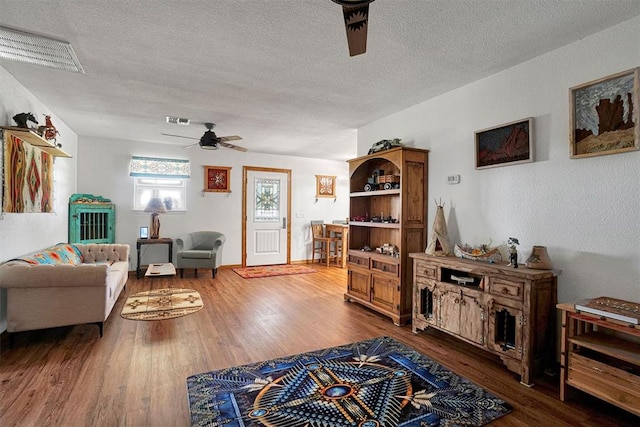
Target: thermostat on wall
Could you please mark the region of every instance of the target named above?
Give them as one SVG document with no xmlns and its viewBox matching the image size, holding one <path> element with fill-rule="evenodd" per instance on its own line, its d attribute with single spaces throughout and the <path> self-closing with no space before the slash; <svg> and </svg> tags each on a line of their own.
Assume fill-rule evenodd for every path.
<svg viewBox="0 0 640 427">
<path fill-rule="evenodd" d="M 447 183 L 450 184 L 459 184 L 460 182 L 460 176 L 459 174 L 457 175 L 452 175 L 447 177 Z"/>
</svg>

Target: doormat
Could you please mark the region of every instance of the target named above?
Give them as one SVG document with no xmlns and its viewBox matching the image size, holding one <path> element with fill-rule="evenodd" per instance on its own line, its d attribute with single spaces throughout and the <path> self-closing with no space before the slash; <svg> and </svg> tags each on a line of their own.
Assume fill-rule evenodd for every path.
<svg viewBox="0 0 640 427">
<path fill-rule="evenodd" d="M 510 412 L 511 405 L 467 379 L 459 376 L 427 357 L 389 337 L 382 337 L 272 360 L 194 375 L 187 378 L 188 401 L 192 426 L 320 426 L 328 427 L 357 426 L 368 427 L 393 426 L 482 426 Z"/>
<path fill-rule="evenodd" d="M 239 268 L 234 268 L 233 271 L 245 279 L 287 275 L 301 274 L 316 273 L 315 269 L 301 265 L 288 265 L 276 265 L 262 266 Z"/>
<path fill-rule="evenodd" d="M 175 318 L 188 315 L 197 312 L 203 308 L 203 303 L 200 294 L 196 291 L 190 289 L 168 288 L 137 293 L 128 297 L 121 312 L 121 316 L 126 319 L 133 320 L 161 320 Z"/>
</svg>

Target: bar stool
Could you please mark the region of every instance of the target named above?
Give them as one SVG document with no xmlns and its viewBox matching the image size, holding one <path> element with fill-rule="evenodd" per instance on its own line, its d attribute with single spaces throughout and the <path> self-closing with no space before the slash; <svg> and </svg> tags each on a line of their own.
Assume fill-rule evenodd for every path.
<svg viewBox="0 0 640 427">
<path fill-rule="evenodd" d="M 315 260 L 315 255 L 319 253 L 319 262 L 322 262 L 323 258 L 325 259 L 327 268 L 331 259 L 335 259 L 337 263 L 337 254 L 335 251 L 334 246 L 336 239 L 325 235 L 324 222 L 320 220 L 311 220 L 312 240 L 312 248 L 313 252 L 312 257 L 312 264 Z"/>
</svg>

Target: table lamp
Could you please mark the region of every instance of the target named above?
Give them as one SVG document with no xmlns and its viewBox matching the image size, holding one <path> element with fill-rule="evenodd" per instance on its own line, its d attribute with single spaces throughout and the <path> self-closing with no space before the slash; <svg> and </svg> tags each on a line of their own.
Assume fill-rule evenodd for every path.
<svg viewBox="0 0 640 427">
<path fill-rule="evenodd" d="M 151 198 L 146 207 L 144 211 L 151 213 L 150 234 L 150 239 L 159 239 L 160 228 L 159 213 L 166 213 L 166 209 L 161 199 L 159 198 Z"/>
</svg>

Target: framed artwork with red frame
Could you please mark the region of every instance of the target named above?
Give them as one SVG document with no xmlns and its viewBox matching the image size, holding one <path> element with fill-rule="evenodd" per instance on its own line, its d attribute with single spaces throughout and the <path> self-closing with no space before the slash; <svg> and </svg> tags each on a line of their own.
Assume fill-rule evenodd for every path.
<svg viewBox="0 0 640 427">
<path fill-rule="evenodd" d="M 231 192 L 230 187 L 230 173 L 231 167 L 213 166 L 204 166 L 205 172 L 204 177 L 205 183 L 204 192 Z"/>
</svg>

